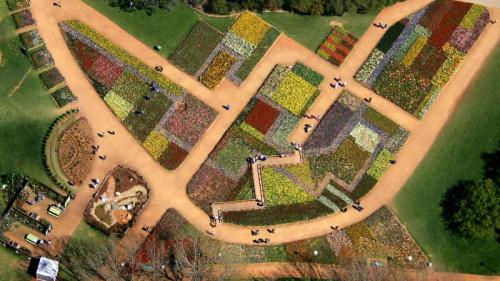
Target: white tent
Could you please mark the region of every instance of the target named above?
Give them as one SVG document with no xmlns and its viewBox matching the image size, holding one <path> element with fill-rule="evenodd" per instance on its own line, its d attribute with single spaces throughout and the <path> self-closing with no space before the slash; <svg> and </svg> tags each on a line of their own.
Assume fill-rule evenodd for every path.
<svg viewBox="0 0 500 281">
<path fill-rule="evenodd" d="M 37 268 L 36 269 L 36 276 L 37 280 L 50 281 L 56 281 L 56 279 L 58 272 L 58 268 L 59 262 L 54 260 L 49 259 L 44 257 L 40 257 Z"/>
</svg>

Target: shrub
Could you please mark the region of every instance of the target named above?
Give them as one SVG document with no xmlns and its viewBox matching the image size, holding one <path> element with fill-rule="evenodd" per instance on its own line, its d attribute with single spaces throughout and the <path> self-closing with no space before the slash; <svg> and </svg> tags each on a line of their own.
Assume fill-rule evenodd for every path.
<svg viewBox="0 0 500 281">
<path fill-rule="evenodd" d="M 30 0 L 7 0 L 6 2 L 9 9 L 9 10 L 14 11 L 20 9 L 26 8 L 30 6 Z"/>
<path fill-rule="evenodd" d="M 58 85 L 64 82 L 65 80 L 61 73 L 59 72 L 57 68 L 53 68 L 39 74 L 39 76 L 42 81 L 47 89 L 50 89 L 57 85 Z"/>
<path fill-rule="evenodd" d="M 66 85 L 66 87 L 59 89 L 52 93 L 52 97 L 56 103 L 60 108 L 70 103 L 77 101 L 77 97 L 74 96 L 69 88 Z"/>
<path fill-rule="evenodd" d="M 384 54 L 388 52 L 388 51 L 392 46 L 402 32 L 405 27 L 401 22 L 397 22 L 397 23 L 391 26 L 387 31 L 379 42 L 376 47 L 376 49 L 380 50 Z"/>
<path fill-rule="evenodd" d="M 167 169 L 172 170 L 176 169 L 184 160 L 187 156 L 188 152 L 174 142 L 170 142 L 168 145 L 167 149 L 163 151 L 163 152 L 159 159 L 160 164 Z"/>
</svg>

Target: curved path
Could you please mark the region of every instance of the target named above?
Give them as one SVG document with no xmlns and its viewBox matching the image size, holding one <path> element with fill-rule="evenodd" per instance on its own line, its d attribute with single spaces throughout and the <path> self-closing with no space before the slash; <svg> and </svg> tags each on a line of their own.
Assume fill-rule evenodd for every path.
<svg viewBox="0 0 500 281">
<path fill-rule="evenodd" d="M 140 226 L 154 225 L 168 208 L 174 208 L 201 232 L 205 232 L 209 227 L 209 216 L 193 203 L 186 194 L 186 185 L 208 156 L 211 151 L 277 63 L 290 64 L 300 60 L 325 76 L 325 81 L 320 87 L 322 92 L 311 108 L 311 112 L 324 113 L 340 94 L 340 90 L 333 91 L 327 86 L 332 76 L 340 76 L 349 82 L 347 89 L 359 97 L 374 96 L 371 106 L 411 131 L 411 137 L 398 155 L 398 164 L 390 167 L 372 191 L 361 200 L 365 209 L 362 213 L 351 209 L 345 213 L 337 213 L 312 220 L 276 226 L 276 232 L 271 238 L 271 243 L 284 243 L 327 234 L 330 230 L 330 225 L 338 225 L 342 228 L 362 220 L 390 201 L 408 179 L 427 152 L 463 95 L 467 86 L 495 46 L 500 36 L 500 24 L 488 26 L 451 81 L 436 101 L 423 120 L 418 120 L 395 105 L 353 81 L 352 76 L 364 61 L 383 34 L 381 30 L 370 27 L 340 68 L 336 68 L 285 35 L 281 36 L 243 84 L 239 88 L 226 80 L 212 93 L 193 78 L 182 72 L 141 42 L 127 33 L 108 19 L 79 0 L 63 0 L 63 8 L 54 7 L 50 0 L 32 0 L 32 12 L 38 23 L 38 28 L 60 71 L 66 78 L 69 87 L 78 98 L 77 106 L 97 133 L 113 128 L 118 134 L 99 139 L 100 152 L 107 155 L 107 160 L 97 163 L 89 178 L 102 177 L 119 163 L 133 168 L 147 180 L 151 189 L 151 199 L 139 217 L 135 226 L 129 233 L 141 233 Z M 219 115 L 211 126 L 177 170 L 167 171 L 151 158 L 142 147 L 111 112 L 97 94 L 73 58 L 63 39 L 57 23 L 67 19 L 78 19 L 89 25 L 150 66 L 163 65 L 167 76 L 218 111 Z M 51 235 L 71 235 L 80 222 L 84 208 L 93 191 L 82 185 L 75 201 L 71 203 L 60 222 Z M 391 24 L 428 4 L 430 0 L 408 0 L 383 10 L 376 19 Z M 251 244 L 252 238 L 248 227 L 223 223 L 216 227 L 215 238 L 227 242 Z M 302 141 L 308 136 L 296 129 L 291 140 Z M 228 103 L 232 105 L 232 111 L 221 111 L 221 105 Z M 499 10 L 492 10 L 493 17 L 500 17 Z"/>
</svg>

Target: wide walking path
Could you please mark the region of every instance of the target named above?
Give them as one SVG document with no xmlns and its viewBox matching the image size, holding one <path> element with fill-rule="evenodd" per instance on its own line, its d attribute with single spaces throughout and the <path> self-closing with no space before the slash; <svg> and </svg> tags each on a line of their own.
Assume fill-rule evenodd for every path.
<svg viewBox="0 0 500 281">
<path fill-rule="evenodd" d="M 362 87 L 351 78 L 355 72 L 368 56 L 375 44 L 383 35 L 381 30 L 370 27 L 340 68 L 336 68 L 285 35 L 281 36 L 243 84 L 239 88 L 226 80 L 212 93 L 193 78 L 180 71 L 159 55 L 105 17 L 79 0 L 64 0 L 62 8 L 53 7 L 51 0 L 32 0 L 32 12 L 38 23 L 38 28 L 60 71 L 66 78 L 69 87 L 79 99 L 77 105 L 81 112 L 88 120 L 95 132 L 101 132 L 113 128 L 118 134 L 99 139 L 100 152 L 107 155 L 107 160 L 99 163 L 88 178 L 102 177 L 116 165 L 126 165 L 143 175 L 151 188 L 151 198 L 130 233 L 141 233 L 140 228 L 145 225 L 155 225 L 167 209 L 174 208 L 202 233 L 210 228 L 208 215 L 191 201 L 186 193 L 186 185 L 249 100 L 256 92 L 276 63 L 291 64 L 299 60 L 325 76 L 326 80 L 320 87 L 323 92 L 310 110 L 316 113 L 324 113 L 340 94 L 340 90 L 333 91 L 327 86 L 332 76 L 340 76 L 349 82 L 347 89 L 359 97 L 374 96 L 371 106 L 411 131 L 411 137 L 398 155 L 398 164 L 391 167 L 380 180 L 373 190 L 360 200 L 365 208 L 362 213 L 351 209 L 345 213 L 337 213 L 312 220 L 276 226 L 276 233 L 271 237 L 271 244 L 284 243 L 327 234 L 330 230 L 330 225 L 337 225 L 342 228 L 362 220 L 390 201 L 408 179 L 427 152 L 463 95 L 467 86 L 495 46 L 500 36 L 500 25 L 490 25 L 468 55 L 459 70 L 429 111 L 424 119 L 420 121 L 385 99 Z M 89 25 L 150 66 L 163 65 L 167 76 L 218 111 L 219 115 L 179 168 L 174 171 L 167 171 L 151 158 L 142 147 L 111 112 L 97 94 L 73 58 L 65 43 L 57 23 L 67 19 L 78 19 Z M 75 201 L 71 203 L 60 224 L 56 226 L 52 235 L 71 235 L 82 218 L 83 208 L 90 199 L 91 191 L 85 186 L 81 186 Z M 383 10 L 376 19 L 390 24 L 425 6 L 430 0 L 408 0 Z M 250 233 L 251 227 L 222 223 L 216 227 L 215 238 L 227 242 L 251 244 L 253 239 Z M 302 141 L 308 136 L 298 130 L 292 136 L 292 141 Z M 232 105 L 232 110 L 224 111 L 219 107 L 228 103 Z M 493 17 L 499 17 L 499 10 L 493 10 Z"/>
</svg>

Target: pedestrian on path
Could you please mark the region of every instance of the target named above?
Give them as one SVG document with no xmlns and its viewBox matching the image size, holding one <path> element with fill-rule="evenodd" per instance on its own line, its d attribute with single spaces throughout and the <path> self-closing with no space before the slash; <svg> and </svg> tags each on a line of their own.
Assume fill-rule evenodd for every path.
<svg viewBox="0 0 500 281">
<path fill-rule="evenodd" d="M 271 229 L 267 229 L 267 230 L 269 233 L 274 234 L 275 233 L 275 229 L 273 228 Z"/>
<path fill-rule="evenodd" d="M 388 162 L 393 165 L 397 163 L 397 161 L 393 159 Z"/>
<path fill-rule="evenodd" d="M 99 158 L 100 159 L 104 161 L 104 159 L 105 161 L 107 157 L 106 156 L 106 155 L 100 155 Z"/>
<path fill-rule="evenodd" d="M 339 77 L 333 77 L 334 81 L 339 82 L 341 79 L 340 75 Z"/>
<path fill-rule="evenodd" d="M 339 81 L 338 84 L 339 85 L 342 87 L 346 87 L 347 85 L 347 81 Z"/>
<path fill-rule="evenodd" d="M 229 111 L 231 108 L 232 107 L 228 104 L 226 105 L 221 106 L 224 108 L 224 109 Z"/>
<path fill-rule="evenodd" d="M 213 230 L 206 230 L 206 233 L 210 235 L 211 236 L 215 236 L 215 231 Z"/>
<path fill-rule="evenodd" d="M 340 226 L 330 226 L 332 230 L 333 230 L 337 231 L 339 227 Z"/>
<path fill-rule="evenodd" d="M 259 234 L 259 230 L 257 229 L 253 230 L 251 230 L 251 235 L 253 235 L 254 236 Z"/>
<path fill-rule="evenodd" d="M 101 138 L 105 136 L 105 134 L 100 132 L 96 134 Z"/>
<path fill-rule="evenodd" d="M 330 83 L 330 87 L 333 87 L 331 88 L 336 89 L 339 85 L 339 83 L 337 82 L 333 83 Z"/>
<path fill-rule="evenodd" d="M 107 132 L 111 135 L 115 135 L 117 133 L 113 130 L 108 130 Z"/>
<path fill-rule="evenodd" d="M 321 118 L 321 116 L 322 115 L 318 114 L 314 116 L 314 119 L 319 122 Z"/>
<path fill-rule="evenodd" d="M 364 98 L 364 101 L 368 103 L 371 103 L 372 99 L 372 97 L 368 97 L 370 98 Z"/>
</svg>

